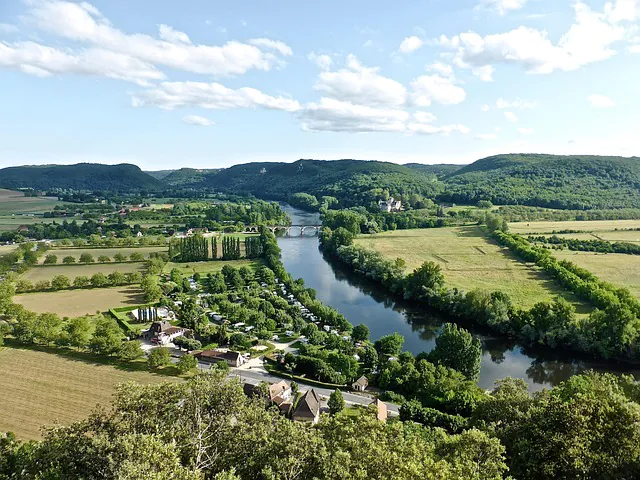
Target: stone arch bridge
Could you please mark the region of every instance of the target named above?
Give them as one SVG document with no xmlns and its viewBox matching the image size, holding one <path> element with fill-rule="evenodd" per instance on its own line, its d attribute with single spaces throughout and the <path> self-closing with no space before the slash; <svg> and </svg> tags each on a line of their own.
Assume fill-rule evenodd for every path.
<svg viewBox="0 0 640 480">
<path fill-rule="evenodd" d="M 317 235 L 320 231 L 323 225 L 291 225 L 287 226 L 266 226 L 275 234 L 282 231 L 285 235 L 294 236 L 299 236 L 312 234 L 313 235 Z M 259 227 L 257 226 L 247 226 L 244 233 L 259 233 Z"/>
</svg>

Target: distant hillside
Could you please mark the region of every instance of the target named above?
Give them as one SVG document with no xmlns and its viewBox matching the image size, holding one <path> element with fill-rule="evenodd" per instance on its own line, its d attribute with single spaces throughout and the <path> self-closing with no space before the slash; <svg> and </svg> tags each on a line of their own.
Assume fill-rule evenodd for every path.
<svg viewBox="0 0 640 480">
<path fill-rule="evenodd" d="M 530 154 L 512 154 L 494 156 L 479 160 L 456 171 L 445 179 L 446 191 L 440 198 L 458 203 L 474 203 L 481 199 L 487 199 L 496 204 L 518 204 L 567 209 L 620 208 L 631 207 L 640 208 L 640 158 L 589 156 L 565 156 Z"/>
<path fill-rule="evenodd" d="M 448 176 L 465 167 L 465 165 L 441 164 L 429 164 L 411 163 L 403 165 L 414 170 L 429 174 L 434 174 L 438 178 L 442 178 Z"/>
<path fill-rule="evenodd" d="M 165 178 L 170 174 L 176 171 L 174 170 L 160 170 L 156 171 L 145 171 L 143 172 L 151 176 L 156 179 L 160 180 Z"/>
<path fill-rule="evenodd" d="M 106 190 L 123 192 L 128 191 L 151 190 L 162 188 L 163 183 L 143 172 L 137 166 L 128 164 L 109 165 L 82 163 L 73 165 L 52 165 L 11 167 L 0 169 L 0 187 L 11 188 L 33 188 L 39 190 L 46 190 L 55 188 L 81 190 Z"/>
<path fill-rule="evenodd" d="M 433 174 L 426 174 L 397 164 L 373 161 L 347 160 L 326 161 L 318 160 L 300 160 L 293 163 L 252 163 L 234 166 L 223 170 L 213 175 L 208 175 L 204 181 L 205 185 L 227 193 L 242 194 L 249 194 L 268 199 L 285 200 L 294 193 L 304 192 L 317 196 L 332 196 L 339 199 L 341 206 L 366 205 L 379 198 L 385 188 L 392 195 L 403 195 L 415 193 L 434 198 L 443 188 Z"/>
<path fill-rule="evenodd" d="M 220 170 L 218 169 L 204 169 L 182 168 L 178 170 L 172 171 L 166 176 L 162 178 L 163 185 L 172 186 L 196 186 L 200 184 L 210 175 L 214 174 Z"/>
</svg>

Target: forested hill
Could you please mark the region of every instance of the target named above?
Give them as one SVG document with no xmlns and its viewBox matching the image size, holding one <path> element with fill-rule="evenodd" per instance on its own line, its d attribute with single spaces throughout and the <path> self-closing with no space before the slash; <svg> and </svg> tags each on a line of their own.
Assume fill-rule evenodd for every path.
<svg viewBox="0 0 640 480">
<path fill-rule="evenodd" d="M 382 197 L 385 191 L 391 195 L 408 195 L 413 193 L 434 198 L 442 189 L 442 185 L 433 174 L 426 174 L 398 164 L 374 161 L 346 160 L 327 161 L 315 160 L 300 160 L 293 163 L 252 163 L 233 166 L 205 178 L 204 185 L 220 191 L 237 194 L 250 194 L 267 199 L 288 200 L 293 193 L 304 192 L 319 197 L 328 196 L 337 198 L 342 206 L 365 205 Z"/>
<path fill-rule="evenodd" d="M 149 190 L 156 190 L 162 188 L 163 183 L 140 170 L 137 166 L 129 164 L 109 165 L 81 163 L 73 165 L 54 165 L 32 166 L 8 167 L 0 170 L 0 187 L 16 189 L 17 188 L 32 188 L 38 190 L 63 189 L 86 190 L 132 191 Z"/>
<path fill-rule="evenodd" d="M 483 198 L 497 204 L 517 204 L 568 209 L 614 208 L 640 207 L 640 158 L 592 156 L 564 156 L 533 154 L 511 154 L 484 158 L 456 171 L 444 178 L 446 193 L 441 196 L 443 200 L 472 205 Z"/>
<path fill-rule="evenodd" d="M 436 175 L 437 178 L 441 178 L 449 176 L 453 174 L 461 169 L 465 167 L 465 165 L 449 164 L 429 164 L 411 163 L 403 165 L 414 170 L 424 173 Z"/>
<path fill-rule="evenodd" d="M 200 184 L 207 178 L 207 176 L 215 173 L 219 171 L 219 169 L 204 169 L 183 168 L 170 172 L 169 174 L 162 178 L 162 183 L 168 186 L 182 186 Z"/>
</svg>

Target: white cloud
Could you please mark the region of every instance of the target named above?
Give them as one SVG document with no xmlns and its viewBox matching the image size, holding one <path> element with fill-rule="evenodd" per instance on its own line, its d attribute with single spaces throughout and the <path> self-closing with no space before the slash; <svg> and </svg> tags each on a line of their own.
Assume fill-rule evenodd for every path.
<svg viewBox="0 0 640 480">
<path fill-rule="evenodd" d="M 413 91 L 412 97 L 415 105 L 423 107 L 430 106 L 434 102 L 446 105 L 458 104 L 463 102 L 466 97 L 466 93 L 464 89 L 454 84 L 452 79 L 443 77 L 438 75 L 423 75 L 414 80 L 411 84 Z"/>
<path fill-rule="evenodd" d="M 429 112 L 419 111 L 413 114 L 413 117 L 417 122 L 422 123 L 431 123 L 437 120 L 437 117 L 433 114 Z"/>
<path fill-rule="evenodd" d="M 485 105 L 482 105 L 481 109 L 483 112 L 487 112 L 489 111 L 491 107 L 487 104 L 483 104 Z"/>
<path fill-rule="evenodd" d="M 438 119 L 431 112 L 417 111 L 410 117 L 409 113 L 404 110 L 396 108 L 378 108 L 351 103 L 324 97 L 319 102 L 306 105 L 299 113 L 304 130 L 359 133 L 366 132 L 388 132 L 431 135 L 448 135 L 455 133 L 469 134 L 470 129 L 463 124 L 444 125 L 440 126 L 432 124 Z"/>
<path fill-rule="evenodd" d="M 410 115 L 403 110 L 395 109 L 374 108 L 369 106 L 357 105 L 350 102 L 323 97 L 320 101 L 308 104 L 300 114 L 304 130 L 315 131 L 350 132 L 405 132 L 405 122 Z"/>
<path fill-rule="evenodd" d="M 498 135 L 494 133 L 482 133 L 480 134 L 476 134 L 475 137 L 476 139 L 483 140 L 493 140 L 498 138 Z"/>
<path fill-rule="evenodd" d="M 527 4 L 528 0 L 482 0 L 478 7 L 483 8 L 490 8 L 496 11 L 501 15 L 505 15 L 511 11 L 517 10 L 521 9 Z"/>
<path fill-rule="evenodd" d="M 254 39 L 250 39 L 248 42 L 249 44 L 260 47 L 270 50 L 274 50 L 284 56 L 289 56 L 293 55 L 293 51 L 289 46 L 282 42 L 266 38 L 258 38 Z"/>
<path fill-rule="evenodd" d="M 450 77 L 450 78 L 454 76 L 453 68 L 451 65 L 440 62 L 435 62 L 435 63 L 428 65 L 426 68 L 427 71 L 431 71 L 439 74 L 445 77 Z"/>
<path fill-rule="evenodd" d="M 373 41 L 370 39 L 364 42 L 363 47 L 363 48 L 367 48 L 373 46 Z"/>
<path fill-rule="evenodd" d="M 500 97 L 496 102 L 496 107 L 499 109 L 520 109 L 518 110 L 535 108 L 537 105 L 537 102 L 525 100 L 518 98 L 512 101 L 508 101 Z"/>
<path fill-rule="evenodd" d="M 378 68 L 369 68 L 362 66 L 354 55 L 348 55 L 347 60 L 347 67 L 337 71 L 329 71 L 321 73 L 313 89 L 323 92 L 329 97 L 342 101 L 360 105 L 377 106 L 399 106 L 404 104 L 406 99 L 406 89 L 403 85 L 396 81 L 378 74 Z"/>
<path fill-rule="evenodd" d="M 409 133 L 415 133 L 427 135 L 438 135 L 447 136 L 452 133 L 457 132 L 465 135 L 469 133 L 470 129 L 466 126 L 462 124 L 458 124 L 439 126 L 428 124 L 413 123 L 406 126 Z"/>
<path fill-rule="evenodd" d="M 16 69 L 28 74 L 44 77 L 59 74 L 69 74 L 99 76 L 134 82 L 143 85 L 148 85 L 151 80 L 161 80 L 165 78 L 164 74 L 152 65 L 131 57 L 102 49 L 93 48 L 85 50 L 77 54 L 70 53 L 32 42 L 24 42 L 8 43 L 0 42 L 0 67 Z"/>
<path fill-rule="evenodd" d="M 26 21 L 52 34 L 122 56 L 127 56 L 139 62 L 157 67 L 162 66 L 193 73 L 213 75 L 239 75 L 253 69 L 266 71 L 283 64 L 282 56 L 289 56 L 290 48 L 284 44 L 267 39 L 254 39 L 252 44 L 230 41 L 221 46 L 213 45 L 197 45 L 190 43 L 188 36 L 165 25 L 160 25 L 159 40 L 147 34 L 127 34 L 116 28 L 90 3 L 75 3 L 59 0 L 44 0 L 30 3 L 32 7 L 26 17 Z"/>
<path fill-rule="evenodd" d="M 183 32 L 176 31 L 171 27 L 162 23 L 159 27 L 159 36 L 161 39 L 171 43 L 177 43 L 192 44 L 187 34 Z"/>
<path fill-rule="evenodd" d="M 331 56 L 324 54 L 317 54 L 313 52 L 308 55 L 308 59 L 316 64 L 320 68 L 323 70 L 329 70 L 333 63 Z"/>
<path fill-rule="evenodd" d="M 615 23 L 625 21 L 633 22 L 640 18 L 640 0 L 617 0 L 614 2 L 608 2 L 605 6 L 605 14 L 610 21 Z"/>
<path fill-rule="evenodd" d="M 185 107 L 195 107 L 211 109 L 262 108 L 294 112 L 302 108 L 296 100 L 284 97 L 273 97 L 253 88 L 230 89 L 218 83 L 211 83 L 187 81 L 188 82 L 165 82 L 132 95 L 132 102 L 135 107 L 154 105 L 167 110 Z"/>
<path fill-rule="evenodd" d="M 188 115 L 182 118 L 184 123 L 191 125 L 202 126 L 210 126 L 216 123 L 211 120 L 202 116 L 194 115 Z"/>
<path fill-rule="evenodd" d="M 557 70 L 572 71 L 594 62 L 602 61 L 616 54 L 613 45 L 625 39 L 630 30 L 624 26 L 612 21 L 610 14 L 594 12 L 590 7 L 581 1 L 574 3 L 575 22 L 557 43 L 552 42 L 546 32 L 523 26 L 507 32 L 482 36 L 472 31 L 449 37 L 443 35 L 436 41 L 441 45 L 454 51 L 454 61 L 456 65 L 473 70 L 498 64 L 515 64 L 523 66 L 529 74 L 547 74 Z"/>
<path fill-rule="evenodd" d="M 401 43 L 398 50 L 402 53 L 411 53 L 417 50 L 423 46 L 425 42 L 420 38 L 416 36 L 411 36 L 405 38 Z"/>
<path fill-rule="evenodd" d="M 518 132 L 523 135 L 531 135 L 534 133 L 534 129 L 532 128 L 518 128 Z"/>
<path fill-rule="evenodd" d="M 604 95 L 598 94 L 593 94 L 588 96 L 588 99 L 592 107 L 599 108 L 611 108 L 616 106 L 615 102 L 609 97 Z"/>
<path fill-rule="evenodd" d="M 493 81 L 493 74 L 495 70 L 493 66 L 489 65 L 484 65 L 484 66 L 472 68 L 472 74 L 477 77 L 481 80 L 485 82 L 489 82 Z"/>
<path fill-rule="evenodd" d="M 514 123 L 518 122 L 518 118 L 513 112 L 507 111 L 503 113 L 505 117 L 509 122 Z"/>
<path fill-rule="evenodd" d="M 19 31 L 18 27 L 14 25 L 5 23 L 0 23 L 0 33 L 8 34 L 13 33 L 15 33 Z"/>
</svg>

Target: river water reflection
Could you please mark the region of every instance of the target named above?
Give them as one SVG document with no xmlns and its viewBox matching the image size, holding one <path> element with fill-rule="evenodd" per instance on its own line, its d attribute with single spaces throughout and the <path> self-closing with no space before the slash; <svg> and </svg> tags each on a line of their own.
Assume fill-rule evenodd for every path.
<svg viewBox="0 0 640 480">
<path fill-rule="evenodd" d="M 415 354 L 433 349 L 438 329 L 447 319 L 433 312 L 410 306 L 400 299 L 393 298 L 374 284 L 355 276 L 339 264 L 323 256 L 318 247 L 317 236 L 306 235 L 302 236 L 279 236 L 278 242 L 281 249 L 283 262 L 287 270 L 296 278 L 303 278 L 306 286 L 316 290 L 318 300 L 339 310 L 353 325 L 364 323 L 370 328 L 372 340 L 393 332 L 401 333 L 405 339 L 405 349 Z M 508 376 L 525 379 L 531 391 L 553 386 L 577 373 L 590 369 L 605 371 L 620 371 L 640 375 L 640 370 L 632 371 L 623 367 L 567 358 L 549 351 L 538 352 L 523 348 L 511 341 L 465 326 L 476 336 L 481 339 L 483 348 L 482 366 L 478 384 L 485 389 L 492 388 L 495 381 Z M 294 225 L 315 225 L 319 223 L 318 215 L 304 212 L 286 205 L 283 207 L 292 218 Z"/>
</svg>

